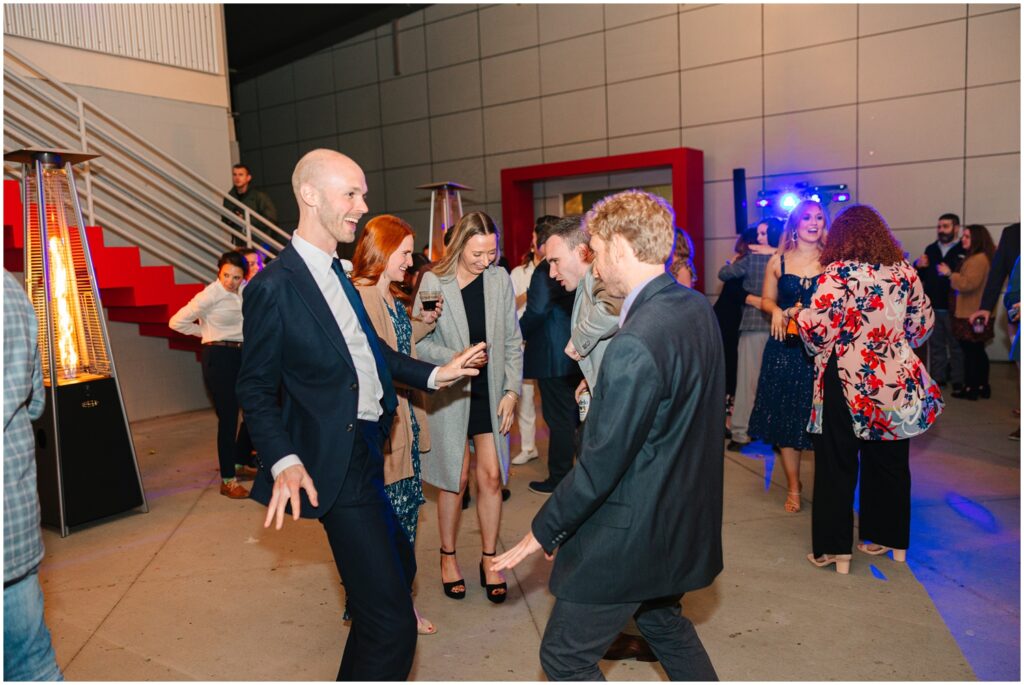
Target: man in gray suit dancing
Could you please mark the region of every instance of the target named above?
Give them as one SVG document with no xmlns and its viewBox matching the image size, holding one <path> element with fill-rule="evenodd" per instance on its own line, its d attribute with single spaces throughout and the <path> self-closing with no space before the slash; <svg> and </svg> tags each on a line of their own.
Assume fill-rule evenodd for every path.
<svg viewBox="0 0 1024 685">
<path fill-rule="evenodd" d="M 717 675 L 691 622 L 682 615 L 680 601 L 684 593 L 709 585 L 722 568 L 721 534 L 723 473 L 719 427 L 724 420 L 724 360 L 715 316 L 703 295 L 678 285 L 664 270 L 674 241 L 672 210 L 661 198 L 636 190 L 616 194 L 598 202 L 585 218 L 597 269 L 610 294 L 624 296 L 619 330 L 605 351 L 576 465 L 534 518 L 531 532 L 516 546 L 495 560 L 494 569 L 510 568 L 541 548 L 550 559 L 558 548 L 550 583 L 556 601 L 543 638 L 540 657 L 545 672 L 551 680 L 604 680 L 597 663 L 631 615 L 672 680 L 717 680 Z"/>
</svg>

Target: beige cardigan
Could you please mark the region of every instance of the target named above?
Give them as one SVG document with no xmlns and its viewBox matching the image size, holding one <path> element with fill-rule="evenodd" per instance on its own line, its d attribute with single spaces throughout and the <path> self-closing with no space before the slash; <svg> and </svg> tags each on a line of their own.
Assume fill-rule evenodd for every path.
<svg viewBox="0 0 1024 685">
<path fill-rule="evenodd" d="M 413 435 L 408 400 L 412 403 L 417 422 L 420 428 L 419 449 L 421 454 L 430 450 L 430 433 L 426 415 L 424 393 L 396 383 L 396 390 L 399 400 L 389 439 L 384 446 L 384 484 L 391 484 L 399 480 L 413 477 L 412 452 Z M 370 320 L 379 338 L 393 349 L 397 350 L 397 337 L 383 296 L 376 285 L 358 285 L 358 290 Z M 413 332 L 411 344 L 411 356 L 417 358 L 416 341 L 432 331 L 435 325 L 412 320 Z M 400 302 L 396 302 L 396 306 L 405 306 Z"/>
<path fill-rule="evenodd" d="M 958 271 L 951 274 L 950 279 L 951 285 L 956 291 L 956 300 L 954 316 L 958 318 L 966 318 L 979 309 L 981 304 L 981 299 L 988 275 L 990 264 L 988 257 L 984 252 L 978 252 L 963 261 Z"/>
</svg>

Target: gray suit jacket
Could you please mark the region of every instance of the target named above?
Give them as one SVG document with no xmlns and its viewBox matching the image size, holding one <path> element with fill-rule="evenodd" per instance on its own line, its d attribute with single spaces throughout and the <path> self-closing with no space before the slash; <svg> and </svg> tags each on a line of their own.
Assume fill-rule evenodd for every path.
<svg viewBox="0 0 1024 685">
<path fill-rule="evenodd" d="M 482 274 L 486 307 L 486 340 L 490 344 L 488 364 L 486 368 L 493 433 L 502 472 L 503 482 L 507 482 L 510 455 L 508 436 L 500 434 L 497 408 L 502 396 L 510 390 L 520 396 L 522 380 L 522 341 L 516 312 L 513 288 L 509 274 L 501 267 L 491 266 Z M 434 393 L 426 400 L 431 438 L 431 451 L 422 455 L 422 473 L 425 480 L 435 486 L 453 492 L 458 492 L 467 438 L 470 409 L 470 379 L 466 378 Z M 441 290 L 444 300 L 443 311 L 433 331 L 417 342 L 417 351 L 421 360 L 443 364 L 470 345 L 468 323 L 459 285 L 454 274 L 440 277 L 432 272 L 426 272 L 421 281 L 420 290 Z M 418 316 L 422 308 L 418 294 L 413 309 L 414 316 Z"/>
<path fill-rule="evenodd" d="M 724 420 L 724 357 L 716 319 L 704 295 L 678 284 L 666 273 L 648 283 L 635 299 L 625 322 L 608 346 L 582 436 L 577 462 L 534 518 L 532 532 L 548 554 L 558 548 L 550 583 L 555 597 L 582 603 L 613 603 L 641 601 L 680 594 L 709 585 L 722 568 L 723 465 L 720 427 Z"/>
<path fill-rule="evenodd" d="M 602 281 L 594 276 L 592 265 L 581 280 L 576 290 L 571 320 L 572 331 L 571 339 L 578 353 L 582 356 L 579 365 L 590 388 L 596 387 L 598 373 L 609 339 L 618 331 L 618 318 L 624 298 L 611 295 L 606 289 Z"/>
</svg>

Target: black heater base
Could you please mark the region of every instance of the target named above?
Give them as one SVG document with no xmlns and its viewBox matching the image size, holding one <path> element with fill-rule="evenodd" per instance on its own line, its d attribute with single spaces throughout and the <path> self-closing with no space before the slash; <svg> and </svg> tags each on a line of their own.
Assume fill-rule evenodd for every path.
<svg viewBox="0 0 1024 685">
<path fill-rule="evenodd" d="M 47 389 L 47 404 L 45 413 L 34 425 L 37 446 L 38 486 L 43 524 L 59 528 L 63 537 L 70 528 L 146 505 L 134 449 L 119 395 L 119 389 L 114 378 L 103 378 Z"/>
</svg>

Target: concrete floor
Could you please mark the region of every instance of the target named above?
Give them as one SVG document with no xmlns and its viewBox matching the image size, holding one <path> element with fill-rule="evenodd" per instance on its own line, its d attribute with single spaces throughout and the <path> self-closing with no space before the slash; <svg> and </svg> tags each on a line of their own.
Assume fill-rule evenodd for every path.
<svg viewBox="0 0 1024 685">
<path fill-rule="evenodd" d="M 725 569 L 712 586 L 686 596 L 685 604 L 722 680 L 1020 680 L 1020 450 L 1005 437 L 1018 423 L 1010 412 L 1019 392 L 1013 369 L 1005 364 L 993 366 L 994 399 L 974 403 L 952 400 L 936 428 L 912 444 L 913 538 L 908 565 L 856 553 L 848 577 L 812 567 L 803 559 L 810 547 L 813 457 L 803 461 L 804 511 L 796 515 L 783 512 L 784 479 L 769 451 L 725 455 Z M 78 530 L 66 539 L 45 532 L 47 555 L 41 571 L 48 621 L 61 667 L 71 680 L 329 680 L 335 677 L 347 629 L 340 619 L 344 598 L 323 532 L 316 521 L 288 522 L 282 532 L 262 529 L 263 507 L 219 496 L 214 453 L 214 416 L 208 411 L 138 422 L 132 427 L 151 509 L 149 514 L 129 514 Z M 440 590 L 435 491 L 428 490 L 418 537 L 417 607 L 440 628 L 437 635 L 420 637 L 413 677 L 419 680 L 543 680 L 536 653 L 553 600 L 546 588 L 550 565 L 539 554 L 509 574 L 510 598 L 503 606 L 489 604 L 473 577 L 481 545 L 475 516 L 464 517 L 458 550 L 470 593 L 461 603 L 448 600 Z M 517 543 L 543 499 L 527 490 L 527 482 L 545 475 L 543 459 L 514 469 L 498 549 Z M 664 680 L 657 663 L 601 662 L 609 680 Z"/>
</svg>

